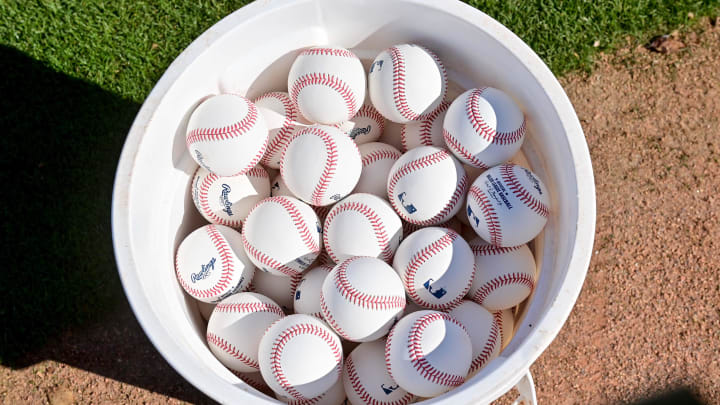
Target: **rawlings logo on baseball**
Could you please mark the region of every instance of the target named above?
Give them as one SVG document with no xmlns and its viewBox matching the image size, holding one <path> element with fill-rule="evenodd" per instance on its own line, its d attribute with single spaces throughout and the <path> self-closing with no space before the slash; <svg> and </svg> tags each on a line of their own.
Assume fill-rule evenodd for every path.
<svg viewBox="0 0 720 405">
<path fill-rule="evenodd" d="M 197 162 L 203 167 L 209 171 L 212 171 L 205 162 L 204 159 L 204 157 L 200 151 L 196 149 L 195 151 L 196 157 Z"/>
<path fill-rule="evenodd" d="M 227 184 L 222 184 L 222 189 L 220 199 L 220 203 L 224 206 L 223 210 L 229 216 L 233 215 L 232 209 L 232 204 L 229 199 L 229 194 L 232 188 Z"/>
<path fill-rule="evenodd" d="M 368 134 L 371 130 L 372 128 L 370 124 L 366 127 L 355 128 L 350 132 L 349 137 L 354 140 L 355 140 L 357 136 L 365 134 Z"/>
<path fill-rule="evenodd" d="M 191 282 L 195 283 L 208 277 L 210 272 L 210 271 L 214 269 L 214 265 L 217 259 L 213 257 L 206 265 L 201 265 L 201 271 L 197 273 L 191 273 Z"/>
<path fill-rule="evenodd" d="M 489 196 L 498 202 L 498 204 L 504 204 L 508 209 L 512 209 L 513 207 L 509 200 L 507 198 L 508 192 L 505 188 L 503 184 L 496 178 L 488 174 L 487 176 L 488 182 L 486 182 L 488 194 Z"/>
<path fill-rule="evenodd" d="M 524 168 L 522 168 L 528 178 L 533 184 L 533 188 L 537 190 L 537 192 L 541 195 L 543 194 L 537 178 L 528 170 Z"/>
</svg>

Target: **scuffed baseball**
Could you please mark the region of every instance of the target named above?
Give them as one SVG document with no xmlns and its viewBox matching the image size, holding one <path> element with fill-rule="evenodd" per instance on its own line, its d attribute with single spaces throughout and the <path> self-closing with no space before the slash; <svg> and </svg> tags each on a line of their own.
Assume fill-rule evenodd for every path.
<svg viewBox="0 0 720 405">
<path fill-rule="evenodd" d="M 373 142 L 379 139 L 383 132 L 385 127 L 385 119 L 375 108 L 366 97 L 366 101 L 355 115 L 350 121 L 352 127 L 345 133 L 358 145 L 365 144 L 369 142 Z"/>
<path fill-rule="evenodd" d="M 427 310 L 423 310 L 406 315 L 395 325 L 388 336 L 385 351 L 386 366 L 391 377 L 400 387 L 413 394 L 422 397 L 433 397 L 461 385 L 467 377 L 472 359 L 472 343 L 466 330 L 459 322 L 446 313 Z"/>
<path fill-rule="evenodd" d="M 445 116 L 443 126 L 443 136 L 448 149 L 461 161 L 465 164 L 475 167 L 487 168 L 484 162 L 477 158 L 485 149 L 489 147 L 496 135 L 497 119 L 495 111 L 489 101 L 482 96 L 485 88 L 474 88 L 463 93 L 452 102 Z"/>
<path fill-rule="evenodd" d="M 532 253 L 526 244 L 512 247 L 498 247 L 490 244 L 478 237 L 470 241 L 470 247 L 473 253 L 477 270 L 475 278 L 468 294 L 471 299 L 491 311 L 503 310 L 514 307 L 526 299 L 533 290 L 535 283 L 536 264 Z"/>
<path fill-rule="evenodd" d="M 401 152 L 393 146 L 379 142 L 371 142 L 360 145 L 358 148 L 361 155 L 362 169 L 360 178 L 353 192 L 356 193 L 369 193 L 385 199 L 387 198 L 387 179 L 393 164 L 401 157 Z"/>
<path fill-rule="evenodd" d="M 399 123 L 419 120 L 424 118 L 435 110 L 445 98 L 448 86 L 445 68 L 439 58 L 432 52 L 421 46 L 413 44 L 399 44 L 391 47 L 381 52 L 374 60 L 368 74 L 368 89 L 371 100 L 376 109 L 388 120 Z"/>
<path fill-rule="evenodd" d="M 294 312 L 303 314 L 312 315 L 322 319 L 321 305 L 320 302 L 322 286 L 326 278 L 335 265 L 322 264 L 305 272 L 295 288 L 293 304 Z"/>
<path fill-rule="evenodd" d="M 247 373 L 259 371 L 258 356 L 258 349 L 260 341 L 268 327 L 276 321 L 285 316 L 280 306 L 267 297 L 260 294 L 249 292 L 244 292 L 227 297 L 217 304 L 210 317 L 207 328 L 206 337 L 210 350 L 223 365 L 234 371 Z"/>
<path fill-rule="evenodd" d="M 486 241 L 494 245 L 504 247 L 517 246 L 528 242 L 537 236 L 546 224 L 549 214 L 549 195 L 545 186 L 538 176 L 524 167 L 512 164 L 503 164 L 489 169 L 477 178 L 472 184 L 468 193 L 466 210 L 466 214 L 471 225 L 477 234 Z"/>
<path fill-rule="evenodd" d="M 208 303 L 215 303 L 232 294 L 243 291 L 249 286 L 255 272 L 255 267 L 242 248 L 242 235 L 228 226 L 210 224 L 201 227 L 189 234 L 180 244 L 177 251 L 175 265 L 177 278 L 180 284 L 189 295 L 198 300 Z"/>
<path fill-rule="evenodd" d="M 401 132 L 401 141 L 405 151 L 421 146 L 429 146 L 446 147 L 445 141 L 443 137 L 443 122 L 450 103 L 444 100 L 435 110 L 422 120 L 414 121 L 409 122 L 403 125 Z"/>
<path fill-rule="evenodd" d="M 301 115 L 297 106 L 286 92 L 273 92 L 265 93 L 253 101 L 267 126 L 269 131 L 268 143 L 265 154 L 261 160 L 262 165 L 275 169 L 279 168 L 282 152 L 287 145 L 293 131 L 304 124 L 311 124 Z"/>
<path fill-rule="evenodd" d="M 321 307 L 323 317 L 342 338 L 352 341 L 363 342 L 375 340 L 385 335 L 394 323 L 401 315 L 405 305 L 405 296 L 401 280 L 388 264 L 379 259 L 370 257 L 352 257 L 337 265 L 326 278 L 322 286 Z"/>
<path fill-rule="evenodd" d="M 381 339 L 371 342 L 361 343 L 346 357 L 343 369 L 343 383 L 349 402 L 354 405 L 372 404 L 377 405 L 405 405 L 411 402 L 414 396 L 401 388 L 389 375 L 385 362 L 385 339 Z"/>
<path fill-rule="evenodd" d="M 464 170 L 458 161 L 447 150 L 431 146 L 421 146 L 407 152 L 400 157 L 391 168 L 387 182 L 387 192 L 389 200 L 402 219 L 413 224 L 425 226 L 443 223 L 456 214 L 461 208 L 469 184 Z"/>
<path fill-rule="evenodd" d="M 333 127 L 320 125 L 300 129 L 294 133 L 283 155 L 280 169 L 282 177 L 290 191 L 300 199 L 315 206 L 323 206 L 333 204 L 348 195 L 355 187 L 360 177 L 362 167 L 360 153 L 355 143 L 339 129 Z"/>
<path fill-rule="evenodd" d="M 469 376 L 474 375 L 493 359 L 499 355 L 501 348 L 500 326 L 493 314 L 481 306 L 471 301 L 465 300 L 447 313 L 453 317 L 464 326 L 470 338 L 472 345 L 472 360 L 469 372 Z"/>
<path fill-rule="evenodd" d="M 259 163 L 266 150 L 268 139 L 268 129 L 256 106 L 244 97 L 233 94 L 222 94 L 207 98 L 192 113 L 187 126 L 186 143 L 191 156 L 199 165 L 219 176 L 232 176 L 245 174 Z"/>
<path fill-rule="evenodd" d="M 305 273 L 291 276 L 277 275 L 262 271 L 256 271 L 254 278 L 249 290 L 266 296 L 274 301 L 287 313 L 292 313 L 293 307 L 293 299 L 295 292 L 297 286 Z"/>
<path fill-rule="evenodd" d="M 438 310 L 446 310 L 460 302 L 467 293 L 473 281 L 476 271 L 473 254 L 468 243 L 456 232 L 450 228 L 428 227 L 419 230 L 407 236 L 398 248 L 393 261 L 393 267 L 400 277 L 406 292 L 412 301 L 423 307 Z"/>
<path fill-rule="evenodd" d="M 260 370 L 264 379 L 270 388 L 278 395 L 300 401 L 306 400 L 319 396 L 330 389 L 341 377 L 343 362 L 343 353 L 340 339 L 325 323 L 310 315 L 294 314 L 278 320 L 268 328 L 260 342 L 258 354 Z"/>
<path fill-rule="evenodd" d="M 312 122 L 324 124 L 334 124 L 349 120 L 354 117 L 365 100 L 366 78 L 362 64 L 356 55 L 344 48 L 338 47 L 325 46 L 306 49 L 299 54 L 291 66 L 288 78 L 288 88 L 291 97 L 300 110 L 303 116 Z"/>
<path fill-rule="evenodd" d="M 242 231 L 242 242 L 248 257 L 261 270 L 277 275 L 292 276 L 301 273 L 308 268 L 320 253 L 322 245 L 321 235 L 322 229 L 316 214 L 310 206 L 294 198 L 285 196 L 265 198 L 253 208 L 247 217 Z"/>
<path fill-rule="evenodd" d="M 229 177 L 222 177 L 210 172 L 203 167 L 199 167 L 193 179 L 191 191 L 193 201 L 197 209 L 208 222 L 229 226 L 235 228 L 240 228 L 251 209 L 261 200 L 270 196 L 270 186 L 269 177 L 265 169 L 257 165 L 245 174 Z"/>
<path fill-rule="evenodd" d="M 334 205 L 325 219 L 323 231 L 323 241 L 325 249 L 334 262 L 339 263 L 354 256 L 366 256 L 379 258 L 387 262 L 391 261 L 403 235 L 401 221 L 389 203 L 376 195 L 364 193 L 357 193 L 349 196 Z"/>
</svg>

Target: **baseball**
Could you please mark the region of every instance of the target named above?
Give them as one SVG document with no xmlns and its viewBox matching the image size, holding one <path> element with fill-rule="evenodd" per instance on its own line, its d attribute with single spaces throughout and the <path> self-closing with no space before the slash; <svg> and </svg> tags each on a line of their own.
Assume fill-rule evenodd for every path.
<svg viewBox="0 0 720 405">
<path fill-rule="evenodd" d="M 275 275 L 268 272 L 260 271 L 256 271 L 252 283 L 249 288 L 249 290 L 266 296 L 275 302 L 287 313 L 291 313 L 293 308 L 293 298 L 296 288 L 302 277 L 305 273 L 291 276 L 279 275 Z"/>
<path fill-rule="evenodd" d="M 514 317 L 512 309 L 503 309 L 505 310 L 497 311 L 493 312 L 493 315 L 500 326 L 500 334 L 502 343 L 501 350 L 505 348 L 509 343 L 514 333 Z"/>
<path fill-rule="evenodd" d="M 452 102 L 445 116 L 443 124 L 443 137 L 450 151 L 465 164 L 475 167 L 487 167 L 477 156 L 491 144 L 496 135 L 497 119 L 495 111 L 489 101 L 483 97 L 484 88 L 475 88 L 464 92 Z"/>
<path fill-rule="evenodd" d="M 274 197 L 277 196 L 286 196 L 296 198 L 289 189 L 282 178 L 281 174 L 277 174 L 277 176 L 272 180 L 271 186 L 270 195 Z"/>
<path fill-rule="evenodd" d="M 254 102 L 259 112 L 267 126 L 269 131 L 268 144 L 264 155 L 261 160 L 261 164 L 274 169 L 278 169 L 280 164 L 281 155 L 288 142 L 293 131 L 303 124 L 311 124 L 301 115 L 297 106 L 286 92 L 268 92 L 257 98 Z"/>
<path fill-rule="evenodd" d="M 355 141 L 356 144 L 359 145 L 375 141 L 382 135 L 385 127 L 385 119 L 375 108 L 366 98 L 366 101 L 355 115 L 350 121 L 354 125 L 348 132 L 348 136 Z"/>
<path fill-rule="evenodd" d="M 506 162 L 518 152 L 523 143 L 526 131 L 526 125 L 524 115 L 516 103 L 506 94 L 500 90 L 491 87 L 481 88 L 480 97 L 489 103 L 495 113 L 496 119 L 495 135 L 490 143 L 486 148 L 472 156 L 470 164 L 476 167 L 486 169 Z M 453 151 L 458 157 L 462 160 L 458 152 Z"/>
<path fill-rule="evenodd" d="M 242 243 L 249 258 L 259 269 L 277 275 L 293 276 L 303 272 L 317 257 L 321 250 L 321 225 L 313 209 L 295 198 L 283 196 L 265 198 L 253 208 L 247 217 L 242 231 Z"/>
<path fill-rule="evenodd" d="M 295 288 L 294 293 L 293 304 L 294 312 L 303 314 L 312 315 L 323 320 L 321 309 L 320 300 L 322 286 L 327 276 L 333 269 L 333 265 L 322 264 L 305 272 Z"/>
<path fill-rule="evenodd" d="M 276 394 L 301 401 L 317 397 L 330 389 L 341 377 L 343 362 L 343 355 L 340 338 L 321 321 L 309 315 L 293 314 L 280 319 L 269 327 L 260 341 L 258 353 L 260 370 L 265 381 Z"/>
<path fill-rule="evenodd" d="M 262 295 L 250 292 L 244 292 L 227 297 L 217 304 L 210 317 L 207 328 L 206 337 L 210 350 L 221 363 L 232 370 L 246 373 L 259 371 L 258 356 L 258 347 L 265 330 L 274 322 L 285 316 L 281 308 L 270 299 Z"/>
<path fill-rule="evenodd" d="M 466 213 L 471 226 L 480 237 L 494 245 L 504 247 L 516 246 L 526 243 L 535 238 L 546 224 L 549 214 L 549 197 L 546 187 L 534 173 L 524 167 L 512 164 L 503 164 L 492 168 L 483 173 L 473 182 L 468 194 Z"/>
<path fill-rule="evenodd" d="M 253 278 L 255 267 L 242 248 L 242 241 L 241 234 L 231 228 L 221 225 L 210 224 L 199 228 L 192 232 L 182 241 L 177 250 L 175 266 L 177 279 L 185 291 L 195 299 L 208 303 L 215 303 L 230 295 L 247 289 Z"/>
<path fill-rule="evenodd" d="M 388 264 L 379 259 L 370 257 L 354 257 L 344 261 L 336 266 L 326 278 L 322 286 L 321 303 L 321 310 L 324 318 L 340 336 L 347 340 L 361 342 L 376 340 L 386 334 L 394 323 L 400 317 L 405 306 L 405 296 L 401 280 Z"/>
<path fill-rule="evenodd" d="M 282 177 L 292 193 L 305 202 L 317 206 L 323 206 L 333 204 L 348 195 L 355 187 L 360 177 L 362 167 L 360 154 L 356 145 L 350 138 L 339 129 L 328 126 L 313 126 L 300 129 L 295 132 L 283 154 L 280 169 Z"/>
<path fill-rule="evenodd" d="M 522 245 L 511 247 L 498 247 L 490 244 L 479 238 L 475 238 L 470 243 L 477 269 L 476 275 L 468 295 L 472 300 L 491 311 L 501 310 L 511 308 L 517 305 L 528 297 L 534 288 L 536 264 L 533 256 L 527 245 Z"/>
<path fill-rule="evenodd" d="M 259 163 L 266 150 L 268 139 L 268 130 L 255 105 L 244 97 L 233 94 L 221 94 L 209 98 L 202 102 L 192 113 L 187 126 L 186 139 L 186 144 L 192 158 L 201 166 L 219 176 L 233 176 L 247 173 Z"/>
<path fill-rule="evenodd" d="M 445 69 L 442 63 L 436 55 L 422 46 L 411 44 L 402 44 L 393 46 L 381 52 L 375 59 L 370 68 L 368 76 L 368 90 L 373 105 L 384 117 L 393 122 L 402 123 L 419 120 L 424 118 L 435 110 L 445 98 L 447 91 L 447 78 Z"/>
<path fill-rule="evenodd" d="M 221 177 L 200 166 L 193 179 L 191 191 L 194 204 L 203 217 L 209 222 L 229 226 L 235 228 L 240 228 L 251 209 L 261 200 L 270 196 L 270 186 L 268 173 L 260 166 L 256 166 L 244 174 L 230 177 Z"/>
<path fill-rule="evenodd" d="M 412 401 L 413 395 L 398 386 L 388 373 L 385 363 L 385 338 L 371 342 L 361 343 L 346 357 L 343 369 L 343 382 L 346 394 L 351 404 L 356 405 L 372 404 L 377 405 L 406 405 Z"/>
<path fill-rule="evenodd" d="M 419 230 L 411 234 L 402 242 L 398 248 L 393 261 L 393 267 L 400 277 L 406 292 L 412 301 L 426 308 L 440 310 L 448 309 L 460 302 L 467 293 L 473 281 L 476 271 L 473 254 L 468 244 L 458 233 L 451 229 L 436 227 L 427 227 Z"/>
<path fill-rule="evenodd" d="M 288 78 L 288 87 L 291 98 L 298 107 L 303 116 L 312 122 L 324 124 L 334 124 L 350 120 L 357 113 L 365 98 L 366 81 L 364 69 L 358 57 L 349 50 L 339 47 L 314 47 L 300 52 L 291 67 Z"/>
<path fill-rule="evenodd" d="M 261 374 L 259 371 L 248 373 L 244 373 L 236 372 L 232 371 L 234 375 L 251 387 L 260 392 L 264 394 L 269 396 L 273 395 L 273 391 L 267 385 L 263 379 Z"/>
<path fill-rule="evenodd" d="M 343 384 L 342 378 L 339 378 L 335 384 L 327 391 L 320 395 L 309 399 L 299 400 L 288 397 L 282 395 L 276 394 L 277 399 L 290 405 L 345 405 L 346 395 Z"/>
<path fill-rule="evenodd" d="M 423 397 L 433 397 L 461 385 L 467 377 L 472 359 L 472 344 L 466 329 L 455 319 L 446 313 L 424 310 L 405 315 L 393 328 L 388 336 L 385 351 L 386 367 L 392 379 L 403 389 L 415 395 Z"/>
<path fill-rule="evenodd" d="M 450 103 L 444 100 L 435 110 L 422 120 L 409 122 L 403 125 L 401 132 L 401 141 L 405 151 L 421 146 L 429 146 L 446 147 L 445 141 L 443 137 L 443 122 Z"/>
<path fill-rule="evenodd" d="M 465 300 L 447 313 L 454 318 L 464 326 L 470 338 L 472 345 L 472 360 L 469 371 L 469 375 L 472 376 L 485 366 L 489 361 L 498 356 L 501 348 L 501 344 L 500 327 L 494 316 L 488 310 L 473 302 Z"/>
<path fill-rule="evenodd" d="M 461 208 L 468 186 L 467 177 L 461 165 L 447 150 L 431 146 L 421 146 L 405 153 L 395 163 L 392 167 L 387 182 L 387 194 L 391 203 L 402 219 L 413 224 L 425 226 L 430 225 L 436 225 L 446 221 L 457 213 Z"/>
<path fill-rule="evenodd" d="M 395 147 L 379 142 L 371 142 L 363 144 L 358 147 L 361 157 L 362 171 L 358 182 L 354 190 L 355 193 L 370 193 L 382 198 L 387 198 L 387 180 L 390 171 L 394 163 L 400 158 L 401 154 Z"/>
<path fill-rule="evenodd" d="M 325 249 L 334 262 L 339 263 L 354 256 L 367 256 L 379 258 L 387 262 L 391 261 L 403 235 L 401 221 L 389 203 L 376 195 L 364 193 L 350 195 L 333 206 L 325 220 L 323 231 L 323 241 Z"/>
</svg>

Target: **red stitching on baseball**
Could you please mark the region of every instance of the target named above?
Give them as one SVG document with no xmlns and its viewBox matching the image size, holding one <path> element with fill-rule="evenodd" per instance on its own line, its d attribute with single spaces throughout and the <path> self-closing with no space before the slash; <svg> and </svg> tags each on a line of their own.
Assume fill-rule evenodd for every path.
<svg viewBox="0 0 720 405">
<path fill-rule="evenodd" d="M 389 375 L 393 381 L 395 380 L 392 374 L 390 362 L 391 352 L 390 350 L 395 328 L 396 330 L 397 322 L 390 330 L 387 337 L 385 348 L 385 363 L 386 369 Z"/>
<path fill-rule="evenodd" d="M 269 396 L 273 394 L 272 390 L 266 385 L 264 385 L 257 381 L 247 377 L 242 373 L 231 369 L 227 369 L 237 377 L 250 386 L 258 391 L 263 393 Z"/>
<path fill-rule="evenodd" d="M 392 176 L 388 184 L 388 195 L 392 205 L 402 218 L 409 222 L 414 222 L 414 220 L 408 218 L 402 211 L 402 207 L 398 207 L 395 201 L 395 187 L 400 178 L 412 172 L 431 166 L 448 158 L 452 159 L 450 155 L 446 150 L 442 149 L 441 150 L 411 161 L 401 166 Z"/>
<path fill-rule="evenodd" d="M 220 258 L 222 266 L 222 271 L 221 276 L 217 283 L 211 287 L 206 289 L 197 289 L 190 286 L 184 278 L 180 275 L 179 268 L 179 258 L 176 253 L 176 274 L 179 281 L 183 288 L 191 295 L 196 298 L 214 298 L 225 293 L 235 270 L 233 264 L 233 254 L 231 249 L 228 245 L 223 237 L 214 225 L 207 225 L 206 230 Z"/>
<path fill-rule="evenodd" d="M 312 205 L 321 205 L 324 196 L 335 173 L 338 162 L 338 153 L 336 143 L 332 135 L 318 127 L 308 127 L 295 133 L 288 143 L 288 146 L 300 136 L 307 134 L 318 136 L 323 141 L 327 153 L 325 165 L 311 197 Z M 280 165 L 281 176 L 285 177 L 284 165 Z M 283 156 L 281 161 L 285 161 L 285 154 L 288 148 L 283 151 Z"/>
<path fill-rule="evenodd" d="M 307 49 L 301 52 L 299 56 L 317 55 L 320 56 L 336 56 L 354 58 L 358 57 L 352 52 L 348 50 L 344 49 L 318 47 Z"/>
<path fill-rule="evenodd" d="M 492 313 L 495 322 L 498 323 L 499 327 L 499 333 L 501 344 L 504 340 L 503 327 L 503 310 L 499 310 Z"/>
<path fill-rule="evenodd" d="M 442 78 L 442 88 L 443 90 L 441 100 L 445 101 L 447 94 L 448 82 L 448 78 L 446 70 L 444 65 L 436 54 L 432 51 L 427 48 L 420 46 L 423 49 L 433 58 L 437 65 L 440 71 Z"/>
<path fill-rule="evenodd" d="M 534 287 L 534 281 L 532 277 L 524 273 L 513 272 L 513 273 L 504 274 L 494 278 L 486 282 L 481 286 L 478 289 L 473 295 L 472 300 L 481 305 L 490 293 L 491 293 L 498 288 L 508 285 L 515 284 L 523 285 L 531 291 Z"/>
<path fill-rule="evenodd" d="M 509 190 L 511 190 L 516 197 L 537 214 L 545 217 L 549 217 L 549 207 L 531 195 L 525 187 L 524 188 L 515 175 L 513 168 L 513 165 L 505 164 L 500 166 L 501 177 L 505 182 Z"/>
<path fill-rule="evenodd" d="M 366 405 L 406 405 L 414 398 L 413 394 L 407 393 L 400 399 L 393 401 L 382 401 L 384 400 L 374 398 L 365 388 L 358 374 L 351 353 L 351 355 L 346 358 L 345 365 L 347 371 L 348 379 L 354 391 Z"/>
<path fill-rule="evenodd" d="M 490 167 L 476 157 L 468 150 L 463 146 L 457 138 L 444 128 L 443 129 L 443 137 L 448 146 L 449 146 L 458 154 L 467 161 L 469 161 L 472 166 L 477 167 L 483 169 L 487 169 Z"/>
<path fill-rule="evenodd" d="M 371 119 L 378 124 L 379 132 L 382 133 L 385 128 L 385 120 L 383 116 L 371 105 L 367 104 L 363 104 L 353 118 L 353 120 L 359 117 L 366 117 Z"/>
<path fill-rule="evenodd" d="M 382 150 L 377 150 L 370 153 L 362 157 L 362 167 L 364 168 L 367 166 L 380 160 L 389 159 L 396 160 L 400 158 L 401 154 L 398 152 L 393 150 L 381 149 Z"/>
<path fill-rule="evenodd" d="M 460 385 L 465 381 L 465 377 L 441 371 L 434 367 L 427 359 L 422 349 L 422 335 L 429 324 L 438 321 L 446 321 L 456 325 L 466 332 L 467 332 L 463 325 L 446 313 L 432 313 L 423 316 L 416 320 L 410 329 L 408 350 L 411 363 L 419 374 L 430 382 L 448 387 L 456 387 Z"/>
<path fill-rule="evenodd" d="M 339 377 L 341 372 L 343 358 L 341 349 L 331 334 L 325 329 L 313 324 L 296 324 L 283 331 L 277 338 L 273 344 L 271 351 L 271 359 L 270 366 L 274 377 L 281 387 L 292 397 L 299 400 L 308 400 L 289 383 L 284 374 L 281 363 L 283 350 L 288 342 L 299 335 L 308 334 L 316 336 L 323 340 L 329 347 L 333 354 L 337 363 L 336 369 Z"/>
<path fill-rule="evenodd" d="M 497 341 L 499 333 L 499 329 L 497 320 L 494 317 L 493 320 L 490 331 L 489 337 L 480 353 L 472 360 L 469 372 L 470 373 L 474 372 L 482 368 L 491 357 L 494 351 Z"/>
<path fill-rule="evenodd" d="M 351 303 L 360 307 L 373 310 L 403 309 L 405 306 L 405 299 L 404 295 L 398 296 L 388 296 L 367 294 L 358 290 L 352 286 L 347 277 L 347 270 L 350 264 L 361 257 L 356 256 L 345 261 L 339 266 L 335 273 L 334 282 L 335 286 L 340 294 Z"/>
<path fill-rule="evenodd" d="M 492 142 L 495 136 L 495 129 L 490 127 L 485 121 L 479 109 L 478 103 L 481 96 L 486 87 L 472 90 L 466 102 L 466 111 L 469 121 L 476 133 L 478 135 L 487 141 Z"/>
<path fill-rule="evenodd" d="M 405 68 L 404 57 L 398 48 L 393 46 L 388 49 L 391 59 L 393 67 L 393 96 L 394 102 L 399 114 L 403 117 L 411 121 L 414 121 L 418 119 L 419 115 L 410 108 L 407 102 L 405 91 Z"/>
<path fill-rule="evenodd" d="M 403 272 L 404 285 L 407 286 L 406 291 L 412 300 L 416 303 L 424 307 L 437 310 L 446 309 L 450 307 L 461 300 L 467 291 L 449 303 L 440 304 L 428 302 L 418 295 L 415 286 L 415 277 L 417 272 L 424 263 L 434 256 L 439 254 L 445 249 L 452 245 L 456 239 L 460 237 L 457 232 L 449 228 L 445 228 L 446 234 L 432 242 L 415 253 L 411 258 Z"/>
<path fill-rule="evenodd" d="M 272 258 L 254 247 L 250 244 L 243 233 L 242 238 L 243 244 L 245 248 L 247 253 L 254 258 L 259 262 L 268 267 L 278 271 L 283 274 L 287 276 L 294 276 L 302 273 L 295 269 L 285 265 Z"/>
<path fill-rule="evenodd" d="M 498 216 L 489 199 L 485 193 L 476 186 L 472 185 L 469 190 L 469 197 L 473 197 L 481 210 L 490 236 L 490 243 L 498 246 L 502 244 L 502 232 Z"/>
<path fill-rule="evenodd" d="M 444 112 L 450 107 L 450 103 L 446 101 L 442 101 L 439 106 L 426 117 L 421 123 L 419 132 L 419 136 L 421 141 L 421 145 L 429 146 L 433 146 L 432 137 L 432 127 L 436 119 Z"/>
<path fill-rule="evenodd" d="M 269 303 L 255 302 L 250 303 L 218 303 L 213 311 L 227 313 L 255 313 L 264 312 L 273 313 L 282 317 L 286 316 L 279 306 Z"/>
<path fill-rule="evenodd" d="M 322 316 L 325 320 L 342 338 L 347 340 L 351 340 L 351 338 L 343 328 L 338 324 L 337 320 L 333 317 L 328 308 L 324 298 L 324 293 L 323 295 L 321 291 L 320 299 L 320 303 Z"/>
<path fill-rule="evenodd" d="M 240 361 L 244 364 L 255 369 L 259 369 L 259 365 L 257 361 L 250 358 L 244 353 L 231 344 L 223 338 L 212 333 L 208 332 L 206 336 L 207 341 L 214 346 L 219 348 L 234 358 Z"/>
<path fill-rule="evenodd" d="M 299 93 L 306 87 L 312 85 L 319 85 L 326 86 L 334 90 L 343 98 L 347 111 L 348 118 L 353 117 L 357 111 L 357 102 L 355 94 L 349 85 L 336 76 L 327 73 L 319 72 L 305 74 L 294 81 L 290 92 L 293 102 L 298 103 Z"/>
<path fill-rule="evenodd" d="M 506 145 L 513 144 L 519 141 L 525 135 L 526 131 L 526 121 L 524 117 L 522 123 L 520 127 L 513 131 L 507 132 L 501 132 L 497 131 L 494 139 L 493 140 L 493 144 L 502 145 Z"/>
<path fill-rule="evenodd" d="M 256 103 L 262 100 L 270 98 L 275 99 L 281 102 L 283 106 L 283 114 L 285 118 L 279 131 L 268 145 L 265 153 L 262 159 L 262 163 L 267 165 L 273 163 L 269 160 L 276 152 L 281 151 L 286 147 L 289 142 L 289 138 L 294 128 L 294 124 L 297 118 L 296 107 L 289 95 L 282 92 L 271 92 L 263 95 L 254 101 Z"/>
<path fill-rule="evenodd" d="M 511 252 L 517 250 L 519 250 L 521 246 L 503 247 L 496 246 L 492 245 L 478 245 L 470 244 L 471 249 L 475 255 L 486 256 L 492 255 L 503 254 Z"/>
<path fill-rule="evenodd" d="M 381 259 L 388 263 L 394 255 L 390 245 L 390 240 L 382 220 L 372 208 L 365 204 L 356 202 L 342 202 L 335 206 L 325 220 L 325 227 L 323 233 L 324 246 L 333 261 L 337 262 L 341 261 L 335 254 L 331 248 L 328 237 L 328 231 L 332 222 L 336 216 L 342 212 L 350 211 L 357 212 L 364 216 L 369 222 L 372 228 L 379 247 L 381 250 Z"/>
<path fill-rule="evenodd" d="M 213 141 L 231 139 L 238 137 L 244 134 L 254 127 L 258 119 L 258 111 L 255 105 L 244 98 L 242 98 L 248 107 L 247 115 L 237 123 L 218 128 L 197 128 L 193 130 L 187 135 L 186 143 L 189 148 L 193 143 L 203 141 Z"/>
<path fill-rule="evenodd" d="M 209 188 L 215 181 L 219 179 L 219 176 L 211 172 L 209 172 L 203 179 L 198 189 L 198 200 L 201 210 L 211 221 L 219 224 L 236 228 L 240 227 L 243 223 L 241 219 L 227 219 L 218 215 L 210 208 L 209 201 Z"/>
</svg>

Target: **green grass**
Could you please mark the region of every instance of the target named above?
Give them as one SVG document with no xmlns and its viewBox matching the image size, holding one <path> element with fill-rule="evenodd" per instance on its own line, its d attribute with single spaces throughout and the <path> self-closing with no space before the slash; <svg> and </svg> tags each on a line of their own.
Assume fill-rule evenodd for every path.
<svg viewBox="0 0 720 405">
<path fill-rule="evenodd" d="M 77 0 L 73 1 L 47 0 L 1 0 L 0 5 L 0 37 L 3 43 L 45 63 L 54 70 L 97 84 L 104 89 L 137 102 L 142 102 L 166 67 L 195 37 L 227 14 L 247 3 L 247 1 L 191 1 Z M 516 33 L 532 47 L 558 76 L 573 69 L 589 69 L 596 52 L 613 47 L 629 35 L 644 41 L 654 34 L 660 34 L 691 21 L 687 13 L 694 13 L 696 18 L 716 12 L 720 7 L 719 0 L 662 0 L 610 1 L 514 0 L 508 1 L 472 0 L 468 2 L 497 19 Z"/>
<path fill-rule="evenodd" d="M 102 317 L 124 299 L 113 260 L 109 216 L 114 171 L 124 138 L 142 101 L 173 59 L 199 34 L 247 1 L 41 0 L 0 0 L 0 95 L 0 127 L 3 133 L 0 179 L 6 192 L 0 211 L 0 223 L 3 230 L 3 279 L 0 285 L 0 363 L 23 366 L 22 357 L 47 338 L 75 324 Z M 636 1 L 473 1 L 469 3 L 499 20 L 526 41 L 559 76 L 569 71 L 590 69 L 597 52 L 618 46 L 630 35 L 636 43 L 644 43 L 653 35 L 665 33 L 720 11 L 720 0 Z"/>
</svg>

